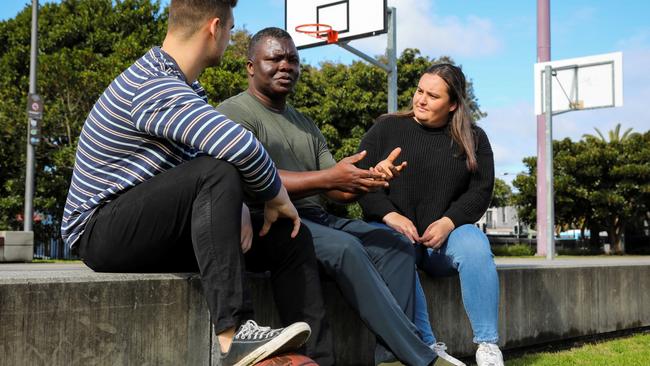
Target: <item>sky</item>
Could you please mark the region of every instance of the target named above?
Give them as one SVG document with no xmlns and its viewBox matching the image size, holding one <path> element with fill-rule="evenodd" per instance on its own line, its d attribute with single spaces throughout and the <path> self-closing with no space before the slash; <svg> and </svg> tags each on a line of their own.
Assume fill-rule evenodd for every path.
<svg viewBox="0 0 650 366">
<path fill-rule="evenodd" d="M 536 32 L 536 0 L 509 0 L 491 1 L 469 0 L 440 1 L 436 0 L 388 0 L 388 5 L 396 8 L 398 53 L 407 48 L 419 48 L 423 54 L 432 58 L 450 56 L 473 82 L 475 92 L 482 110 L 489 115 L 477 122 L 488 133 L 495 156 L 495 169 L 497 177 L 510 182 L 518 172 L 525 170 L 522 159 L 536 154 L 536 118 L 534 110 L 533 66 L 537 59 Z M 567 138 L 577 141 L 586 133 L 595 134 L 594 127 L 605 133 L 620 123 L 623 129 L 630 128 L 638 132 L 650 131 L 650 69 L 650 2 L 634 0 L 575 0 L 569 1 L 551 0 L 551 61 L 621 51 L 623 55 L 623 87 L 624 103 L 623 107 L 569 112 L 553 117 L 553 139 Z M 245 28 L 252 33 L 269 26 L 284 27 L 285 0 L 240 0 L 234 12 L 236 27 Z M 314 65 L 324 61 L 349 63 L 359 58 L 334 44 L 300 51 L 302 62 Z M 360 40 L 352 41 L 351 45 L 369 55 L 384 54 L 386 46 L 386 34 Z M 26 5 L 27 0 L 2 0 L 0 19 L 11 18 Z"/>
</svg>

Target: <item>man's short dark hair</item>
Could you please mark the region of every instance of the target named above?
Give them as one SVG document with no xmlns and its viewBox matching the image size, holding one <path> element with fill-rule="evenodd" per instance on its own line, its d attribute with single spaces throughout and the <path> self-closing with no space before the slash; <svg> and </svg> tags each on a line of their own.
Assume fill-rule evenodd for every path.
<svg viewBox="0 0 650 366">
<path fill-rule="evenodd" d="M 292 40 L 291 35 L 283 29 L 275 27 L 267 27 L 257 32 L 251 39 L 248 49 L 247 56 L 249 60 L 252 60 L 258 43 L 262 40 L 266 38 L 281 39 L 287 39 Z"/>
<path fill-rule="evenodd" d="M 223 27 L 229 19 L 230 15 L 230 9 L 234 8 L 237 4 L 238 0 L 172 0 L 169 8 L 168 29 L 181 32 L 184 37 L 189 38 L 202 26 L 204 21 L 211 18 L 218 17 L 221 21 Z"/>
</svg>

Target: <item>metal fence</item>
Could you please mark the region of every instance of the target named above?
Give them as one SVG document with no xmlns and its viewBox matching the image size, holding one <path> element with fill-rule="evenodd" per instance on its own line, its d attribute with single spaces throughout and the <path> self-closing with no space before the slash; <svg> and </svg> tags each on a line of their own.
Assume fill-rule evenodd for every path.
<svg viewBox="0 0 650 366">
<path fill-rule="evenodd" d="M 62 239 L 58 238 L 49 238 L 49 240 L 34 243 L 34 259 L 79 259 L 78 255 L 71 250 L 68 246 L 63 243 Z"/>
</svg>

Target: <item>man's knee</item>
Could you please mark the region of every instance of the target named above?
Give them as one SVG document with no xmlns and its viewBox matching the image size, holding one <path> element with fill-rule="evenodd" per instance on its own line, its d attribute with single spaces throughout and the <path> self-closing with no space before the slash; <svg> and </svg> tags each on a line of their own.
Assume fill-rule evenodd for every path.
<svg viewBox="0 0 650 366">
<path fill-rule="evenodd" d="M 191 174 L 195 175 L 199 182 L 200 183 L 213 182 L 213 181 L 228 185 L 229 187 L 229 193 L 235 194 L 241 190 L 242 182 L 238 171 L 231 163 L 208 156 L 204 156 L 192 160 L 186 164 L 191 164 Z"/>
<path fill-rule="evenodd" d="M 359 269 L 358 264 L 368 260 L 368 257 L 361 244 L 357 239 L 351 236 L 336 236 L 324 241 L 320 243 L 316 243 L 316 250 L 318 259 L 330 274 L 333 274 L 329 271 L 339 272 L 350 266 Z"/>
<path fill-rule="evenodd" d="M 225 175 L 238 175 L 238 171 L 232 164 L 222 160 L 220 160 L 210 156 L 203 156 L 194 159 L 187 163 L 192 165 L 192 170 L 198 173 L 206 174 L 213 173 L 216 171 L 218 171 Z"/>
<path fill-rule="evenodd" d="M 369 251 L 379 251 L 379 253 L 385 253 L 390 256 L 399 256 L 413 261 L 413 266 L 415 263 L 415 250 L 414 246 L 405 236 L 394 230 L 377 229 L 369 232 L 364 236 L 364 240 L 366 243 Z"/>
</svg>

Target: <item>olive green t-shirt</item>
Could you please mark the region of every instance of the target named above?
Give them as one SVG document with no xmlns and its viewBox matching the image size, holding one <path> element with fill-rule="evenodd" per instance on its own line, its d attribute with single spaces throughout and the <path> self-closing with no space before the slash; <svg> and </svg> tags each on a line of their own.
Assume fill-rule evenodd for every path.
<svg viewBox="0 0 650 366">
<path fill-rule="evenodd" d="M 293 171 L 313 171 L 326 169 L 334 166 L 336 162 L 327 147 L 326 140 L 314 122 L 291 106 L 287 105 L 282 113 L 275 112 L 267 108 L 255 97 L 245 91 L 222 102 L 216 109 L 235 122 L 240 124 L 252 132 L 263 145 L 275 163 L 278 169 Z M 322 207 L 321 199 L 317 194 L 293 201 L 297 209 Z"/>
</svg>

